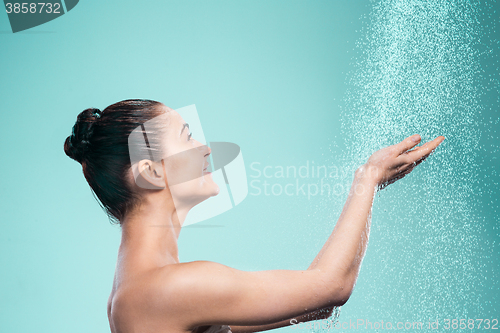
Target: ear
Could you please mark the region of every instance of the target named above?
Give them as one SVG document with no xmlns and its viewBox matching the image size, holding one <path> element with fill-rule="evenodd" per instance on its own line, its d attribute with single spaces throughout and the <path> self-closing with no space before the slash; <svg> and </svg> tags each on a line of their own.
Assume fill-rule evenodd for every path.
<svg viewBox="0 0 500 333">
<path fill-rule="evenodd" d="M 135 180 L 137 185 L 142 188 L 147 189 L 165 189 L 165 181 L 163 175 L 163 169 L 161 164 L 147 160 L 140 160 L 137 165 L 138 171 L 138 175 Z"/>
</svg>

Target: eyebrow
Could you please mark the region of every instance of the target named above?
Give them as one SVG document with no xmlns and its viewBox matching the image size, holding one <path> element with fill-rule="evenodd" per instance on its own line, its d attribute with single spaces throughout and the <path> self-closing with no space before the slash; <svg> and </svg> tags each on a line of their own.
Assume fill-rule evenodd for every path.
<svg viewBox="0 0 500 333">
<path fill-rule="evenodd" d="M 180 133 L 180 135 L 181 135 L 183 131 L 186 127 L 189 128 L 189 124 L 188 123 L 184 123 L 186 124 L 183 124 L 183 127 Z"/>
</svg>

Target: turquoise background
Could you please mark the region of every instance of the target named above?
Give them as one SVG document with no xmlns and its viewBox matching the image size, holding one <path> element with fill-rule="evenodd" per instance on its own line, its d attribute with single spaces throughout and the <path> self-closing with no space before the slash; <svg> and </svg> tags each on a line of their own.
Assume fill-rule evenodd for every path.
<svg viewBox="0 0 500 333">
<path fill-rule="evenodd" d="M 89 107 L 103 108 L 122 99 L 141 98 L 157 100 L 175 109 L 195 103 L 208 141 L 235 142 L 241 147 L 250 182 L 255 174 L 249 166 L 254 162 L 274 166 L 329 165 L 336 164 L 349 148 L 341 136 L 342 102 L 347 89 L 346 74 L 353 69 L 352 56 L 370 9 L 370 2 L 352 1 L 253 1 L 249 2 L 155 1 L 82 1 L 70 12 L 44 25 L 12 35 L 6 13 L 0 14 L 0 100 L 1 180 L 0 209 L 2 228 L 0 235 L 0 332 L 109 332 L 106 305 L 111 288 L 120 236 L 120 227 L 111 225 L 94 198 L 78 164 L 63 153 L 63 144 L 80 112 Z M 179 247 L 181 261 L 210 260 L 243 270 L 306 269 L 329 236 L 346 196 L 308 200 L 305 196 L 255 196 L 250 194 L 241 204 L 226 213 L 182 230 Z M 488 93 L 481 98 L 485 110 L 477 119 L 482 135 L 477 160 L 480 180 L 472 200 L 479 220 L 477 236 L 480 241 L 473 254 L 481 281 L 471 295 L 480 306 L 464 304 L 470 318 L 499 318 L 499 290 L 498 169 L 499 146 L 498 131 L 498 84 L 490 84 Z M 405 308 L 405 285 L 386 285 L 384 274 L 398 277 L 398 266 L 390 274 L 380 262 L 407 252 L 403 239 L 389 245 L 392 251 L 379 251 L 386 246 L 374 229 L 355 291 L 341 311 L 341 322 L 363 318 L 372 321 L 410 321 L 435 319 L 413 317 L 415 308 Z M 498 82 L 498 44 L 492 43 L 493 53 L 480 61 L 485 70 L 477 82 Z M 498 9 L 486 29 L 496 29 L 490 35 L 499 38 Z M 420 193 L 405 202 L 409 206 L 426 200 L 426 195 Z M 374 285 L 378 288 L 376 294 L 363 297 Z M 402 180 L 408 184 L 418 184 L 418 177 Z M 444 309 L 447 301 L 437 299 Z M 463 286 L 457 285 L 451 296 Z M 392 294 L 390 288 L 401 288 Z M 294 332 L 288 327 L 279 330 Z"/>
</svg>

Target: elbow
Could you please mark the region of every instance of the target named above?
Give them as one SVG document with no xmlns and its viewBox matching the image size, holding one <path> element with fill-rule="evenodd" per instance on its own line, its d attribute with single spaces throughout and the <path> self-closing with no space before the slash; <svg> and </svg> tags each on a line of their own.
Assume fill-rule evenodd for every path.
<svg viewBox="0 0 500 333">
<path fill-rule="evenodd" d="M 317 311 L 317 318 L 314 320 L 320 320 L 327 319 L 331 317 L 335 308 L 342 306 L 346 303 L 350 296 L 352 292 L 352 288 L 342 289 L 344 288 L 339 288 L 338 292 L 333 295 L 330 299 L 327 306 Z"/>
<path fill-rule="evenodd" d="M 336 274 L 333 276 L 325 272 L 321 272 L 319 269 L 320 278 L 319 281 L 321 281 L 318 290 L 322 290 L 321 294 L 324 296 L 323 301 L 323 307 L 334 307 L 343 306 L 349 299 L 353 291 L 356 280 L 352 275 L 340 274 Z"/>
<path fill-rule="evenodd" d="M 350 297 L 352 293 L 353 289 L 351 288 L 345 287 L 347 288 L 341 288 L 341 290 L 339 292 L 336 302 L 338 304 L 333 304 L 336 306 L 342 306 L 347 302 Z"/>
<path fill-rule="evenodd" d="M 337 282 L 332 284 L 336 287 L 334 287 L 330 294 L 330 301 L 328 306 L 343 306 L 349 299 L 353 291 L 354 287 L 354 283 L 347 279 L 336 280 Z"/>
<path fill-rule="evenodd" d="M 340 306 L 344 305 L 348 300 L 352 294 L 356 283 L 357 276 L 353 276 L 342 279 L 340 284 L 339 287 L 339 293 L 338 291 L 339 298 L 339 302 Z"/>
</svg>

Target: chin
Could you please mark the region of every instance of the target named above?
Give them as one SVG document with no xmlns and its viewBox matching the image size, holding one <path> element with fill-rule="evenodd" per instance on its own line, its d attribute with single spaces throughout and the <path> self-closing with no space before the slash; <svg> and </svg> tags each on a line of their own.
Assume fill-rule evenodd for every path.
<svg viewBox="0 0 500 333">
<path fill-rule="evenodd" d="M 212 193 L 214 193 L 210 196 L 216 196 L 220 193 L 220 189 L 218 185 L 216 184 L 215 183 L 214 189 Z"/>
<path fill-rule="evenodd" d="M 205 190 L 208 190 L 205 195 L 205 198 L 201 201 L 204 201 L 212 197 L 216 196 L 220 193 L 220 189 L 218 185 L 216 183 L 212 183 L 214 184 L 208 189 Z"/>
<path fill-rule="evenodd" d="M 195 204 L 196 205 L 197 205 L 211 198 L 212 197 L 217 196 L 219 194 L 220 190 L 218 186 L 214 186 L 213 190 L 209 193 L 201 198 L 202 199 Z"/>
</svg>

